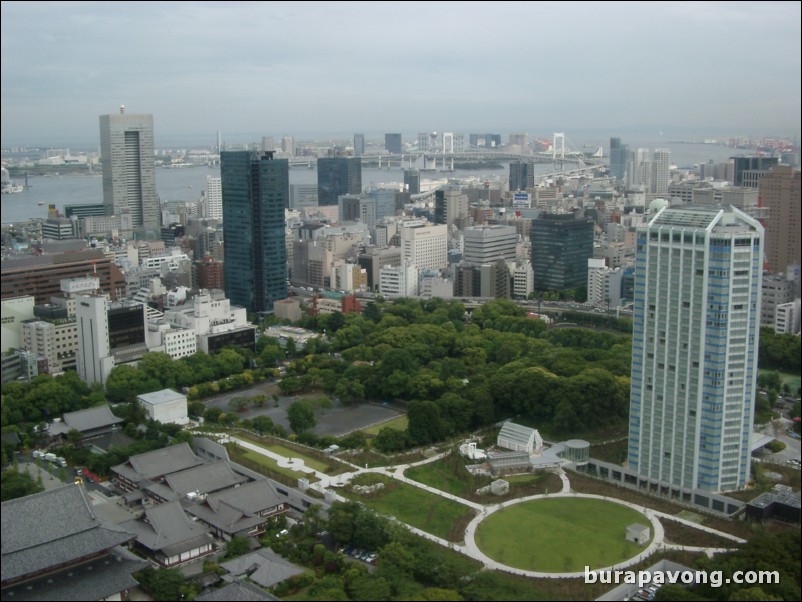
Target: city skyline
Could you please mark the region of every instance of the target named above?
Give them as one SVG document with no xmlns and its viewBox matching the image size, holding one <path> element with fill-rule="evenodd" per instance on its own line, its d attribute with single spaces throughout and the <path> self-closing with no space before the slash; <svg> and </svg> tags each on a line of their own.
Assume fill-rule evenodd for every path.
<svg viewBox="0 0 802 602">
<path fill-rule="evenodd" d="M 491 15 L 501 25 L 489 27 L 487 11 L 450 3 L 372 4 L 283 3 L 227 7 L 210 4 L 2 3 L 2 145 L 76 144 L 96 146 L 96 118 L 125 104 L 131 112 L 153 114 L 158 143 L 193 136 L 209 140 L 220 129 L 226 141 L 241 136 L 324 135 L 380 137 L 386 132 L 446 131 L 524 131 L 601 130 L 624 137 L 634 128 L 674 135 L 687 132 L 799 136 L 800 119 L 800 4 L 790 2 L 722 5 L 714 3 L 589 4 L 581 3 L 494 3 Z M 520 32 L 502 25 L 523 24 Z"/>
</svg>

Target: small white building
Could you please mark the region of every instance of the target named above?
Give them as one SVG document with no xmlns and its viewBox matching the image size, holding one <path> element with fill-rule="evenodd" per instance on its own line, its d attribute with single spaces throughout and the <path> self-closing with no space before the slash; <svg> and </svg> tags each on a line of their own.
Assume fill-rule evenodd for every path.
<svg viewBox="0 0 802 602">
<path fill-rule="evenodd" d="M 637 523 L 633 523 L 626 527 L 626 540 L 631 541 L 638 544 L 643 545 L 649 542 L 651 538 L 650 529 L 648 526 Z"/>
<path fill-rule="evenodd" d="M 164 423 L 172 423 L 182 425 L 189 423 L 188 415 L 187 396 L 170 389 L 163 390 L 139 395 L 137 399 L 145 410 L 149 418 Z"/>
</svg>

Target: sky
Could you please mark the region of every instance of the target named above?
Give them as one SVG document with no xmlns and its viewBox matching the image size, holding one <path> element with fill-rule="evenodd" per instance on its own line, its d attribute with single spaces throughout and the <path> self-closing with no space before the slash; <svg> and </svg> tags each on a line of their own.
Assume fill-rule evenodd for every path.
<svg viewBox="0 0 802 602">
<path fill-rule="evenodd" d="M 257 141 L 263 136 L 349 136 L 356 131 L 378 139 L 386 132 L 438 131 L 549 134 L 554 131 L 596 131 L 614 135 L 643 130 L 721 135 L 798 136 L 800 131 L 801 65 L 800 2 L 106 2 L 2 2 L 1 110 L 0 145 L 98 145 L 98 115 L 117 112 L 123 103 L 129 113 L 153 113 L 156 146 L 193 138 L 213 143 L 219 129 L 225 141 Z"/>
</svg>

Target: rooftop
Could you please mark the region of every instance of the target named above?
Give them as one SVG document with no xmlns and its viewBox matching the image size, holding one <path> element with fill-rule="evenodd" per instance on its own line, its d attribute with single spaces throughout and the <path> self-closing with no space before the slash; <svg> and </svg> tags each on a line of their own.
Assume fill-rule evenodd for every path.
<svg viewBox="0 0 802 602">
<path fill-rule="evenodd" d="M 125 463 L 112 467 L 113 471 L 135 483 L 143 480 L 152 479 L 198 466 L 205 463 L 202 459 L 196 456 L 187 443 L 177 445 L 133 456 Z"/>
<path fill-rule="evenodd" d="M 134 534 L 103 524 L 95 515 L 82 486 L 68 485 L 63 487 L 8 501 L 2 503 L 2 561 L 0 568 L 3 583 L 101 553 L 131 540 Z"/>
<path fill-rule="evenodd" d="M 176 401 L 186 400 L 186 395 L 182 394 L 171 389 L 165 389 L 155 392 L 137 395 L 137 399 L 142 402 L 152 405 L 164 404 Z"/>
</svg>

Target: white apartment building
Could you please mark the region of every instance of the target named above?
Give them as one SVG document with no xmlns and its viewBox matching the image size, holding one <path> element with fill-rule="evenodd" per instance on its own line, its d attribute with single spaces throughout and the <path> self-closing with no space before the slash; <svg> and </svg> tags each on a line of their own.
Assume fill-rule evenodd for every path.
<svg viewBox="0 0 802 602">
<path fill-rule="evenodd" d="M 745 487 L 750 475 L 750 445 L 756 389 L 764 230 L 759 222 L 736 208 L 662 208 L 646 227 L 638 228 L 634 300 L 628 468 L 654 483 L 717 492 Z"/>
<path fill-rule="evenodd" d="M 382 295 L 393 297 L 413 297 L 417 295 L 418 291 L 418 269 L 413 265 L 403 265 L 401 266 L 385 266 L 380 269 L 380 277 L 379 290 Z"/>
<path fill-rule="evenodd" d="M 223 219 L 221 177 L 207 176 L 206 188 L 206 192 L 202 210 L 203 217 L 221 220 Z"/>
</svg>

